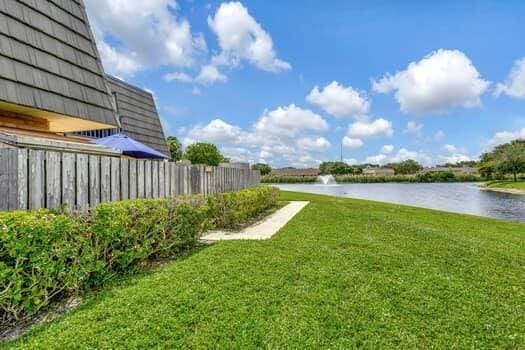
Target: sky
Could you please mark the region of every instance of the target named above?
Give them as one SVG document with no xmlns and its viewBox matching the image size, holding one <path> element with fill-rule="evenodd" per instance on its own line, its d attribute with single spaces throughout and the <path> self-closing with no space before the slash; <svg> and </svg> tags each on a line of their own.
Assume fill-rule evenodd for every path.
<svg viewBox="0 0 525 350">
<path fill-rule="evenodd" d="M 497 145 L 525 135 L 525 1 L 331 1 L 297 0 L 283 1 L 115 0 L 84 0 L 106 73 L 153 92 L 166 134 L 176 136 L 186 145 L 196 142 L 213 142 L 234 161 L 263 162 L 274 166 L 312 167 L 323 161 L 338 160 L 342 154 L 347 163 L 385 163 L 413 159 L 427 166 L 449 162 L 478 159 L 479 155 Z"/>
</svg>

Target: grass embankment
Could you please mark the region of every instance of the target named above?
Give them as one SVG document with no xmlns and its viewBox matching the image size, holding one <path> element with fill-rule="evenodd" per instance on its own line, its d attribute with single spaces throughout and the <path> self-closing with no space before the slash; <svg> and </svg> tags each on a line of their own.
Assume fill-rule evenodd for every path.
<svg viewBox="0 0 525 350">
<path fill-rule="evenodd" d="M 217 243 L 183 260 L 175 261 L 153 272 L 122 281 L 88 298 L 77 310 L 49 324 L 38 325 L 22 340 L 9 345 L 13 348 L 252 348 L 350 348 L 359 346 L 369 348 L 525 348 L 525 225 L 521 224 L 388 204 L 307 194 L 282 193 L 282 200 L 310 200 L 310 204 L 273 238 L 267 241 L 230 241 Z"/>
<path fill-rule="evenodd" d="M 525 196 L 525 181 L 519 181 L 515 182 L 511 180 L 506 180 L 502 181 L 492 181 L 485 184 L 485 189 L 496 190 L 498 191 L 518 194 L 524 194 Z"/>
</svg>

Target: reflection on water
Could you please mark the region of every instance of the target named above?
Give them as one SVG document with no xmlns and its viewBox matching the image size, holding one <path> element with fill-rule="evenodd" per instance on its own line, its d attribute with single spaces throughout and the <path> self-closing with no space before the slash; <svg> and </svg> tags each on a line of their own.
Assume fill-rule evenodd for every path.
<svg viewBox="0 0 525 350">
<path fill-rule="evenodd" d="M 281 184 L 275 185 L 284 190 L 332 195 L 336 196 L 375 200 L 461 213 L 525 222 L 525 196 L 488 191 L 479 189 L 476 183 L 411 183 L 407 184 L 401 183 L 378 183 L 376 184 L 351 184 L 331 185 L 327 186 L 314 184 Z"/>
</svg>

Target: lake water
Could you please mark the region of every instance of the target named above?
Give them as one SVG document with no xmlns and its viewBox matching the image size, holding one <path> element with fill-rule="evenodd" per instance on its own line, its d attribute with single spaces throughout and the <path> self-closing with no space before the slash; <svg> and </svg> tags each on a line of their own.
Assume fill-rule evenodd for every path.
<svg viewBox="0 0 525 350">
<path fill-rule="evenodd" d="M 525 222 L 525 196 L 481 190 L 476 183 L 375 183 L 373 184 L 352 184 L 330 185 L 306 184 L 276 184 L 276 186 L 284 190 L 322 194 L 344 197 L 364 199 L 395 203 L 447 211 L 516 221 Z"/>
</svg>

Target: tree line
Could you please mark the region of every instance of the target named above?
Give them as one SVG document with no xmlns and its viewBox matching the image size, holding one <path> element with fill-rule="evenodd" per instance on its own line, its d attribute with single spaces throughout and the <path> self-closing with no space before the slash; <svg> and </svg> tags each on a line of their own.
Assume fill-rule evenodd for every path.
<svg viewBox="0 0 525 350">
<path fill-rule="evenodd" d="M 465 161 L 454 163 L 447 163 L 439 166 L 446 167 L 477 167 L 480 174 L 487 179 L 500 178 L 510 174 L 515 182 L 520 174 L 525 173 L 525 140 L 520 139 L 504 144 L 496 146 L 492 151 L 482 154 L 479 161 Z M 188 160 L 193 164 L 204 164 L 217 166 L 220 163 L 231 161 L 227 157 L 222 154 L 216 145 L 209 143 L 200 142 L 189 145 L 184 149 L 178 139 L 173 136 L 168 136 L 167 141 L 171 157 L 173 161 Z M 367 164 L 351 165 L 341 161 L 328 161 L 322 162 L 319 166 L 319 170 L 322 175 L 358 175 L 362 174 L 364 169 L 369 168 L 389 168 L 393 169 L 396 175 L 409 175 L 418 173 L 424 168 L 421 164 L 414 160 L 410 159 L 405 161 L 389 163 L 384 165 L 372 164 Z M 269 164 L 261 163 L 252 165 L 252 169 L 260 171 L 262 175 L 267 175 L 273 170 Z"/>
</svg>

